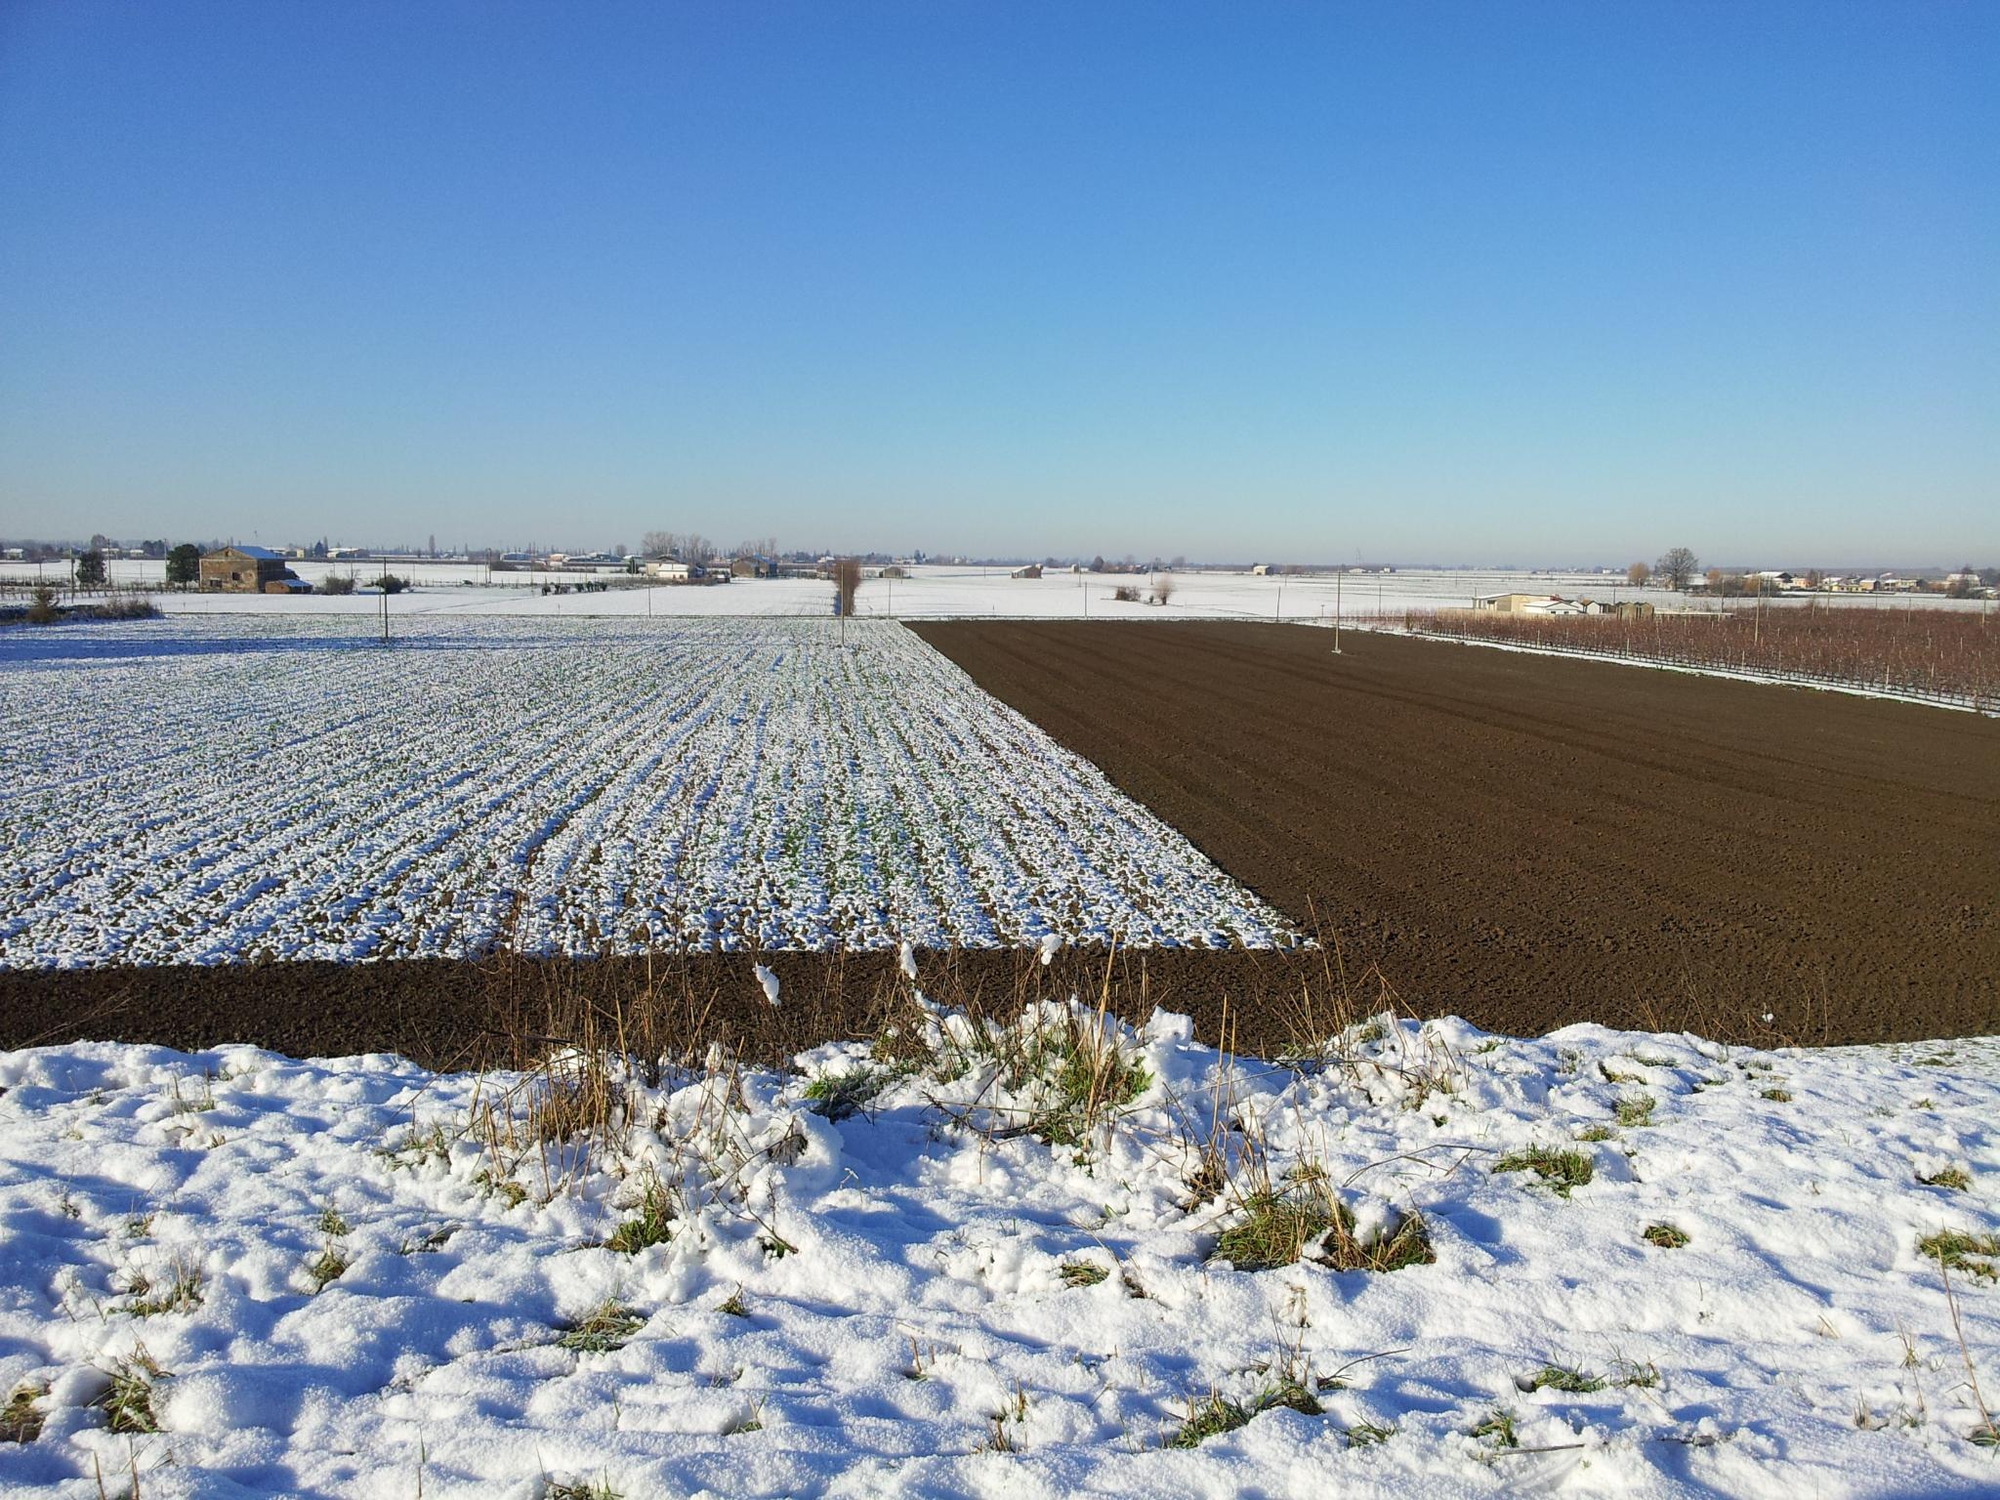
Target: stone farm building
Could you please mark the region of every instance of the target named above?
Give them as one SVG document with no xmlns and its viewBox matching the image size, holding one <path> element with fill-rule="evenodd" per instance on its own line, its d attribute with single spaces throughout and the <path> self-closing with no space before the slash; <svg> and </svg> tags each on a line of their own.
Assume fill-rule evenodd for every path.
<svg viewBox="0 0 2000 1500">
<path fill-rule="evenodd" d="M 284 593 L 307 591 L 309 587 L 292 572 L 284 556 L 261 546 L 224 546 L 204 555 L 199 563 L 199 589 L 205 592 Z"/>
</svg>

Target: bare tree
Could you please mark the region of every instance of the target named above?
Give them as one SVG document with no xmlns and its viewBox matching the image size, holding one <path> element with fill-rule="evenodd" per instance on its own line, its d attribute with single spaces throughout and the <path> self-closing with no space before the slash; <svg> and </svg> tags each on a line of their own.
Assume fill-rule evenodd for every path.
<svg viewBox="0 0 2000 1500">
<path fill-rule="evenodd" d="M 1633 587 L 1642 587 L 1646 585 L 1651 575 L 1651 570 L 1645 562 L 1634 562 L 1628 567 L 1627 576 L 1628 584 Z"/>
<path fill-rule="evenodd" d="M 682 559 L 692 564 L 703 564 L 714 556 L 716 551 L 714 542 L 698 533 L 689 532 L 680 538 Z"/>
<path fill-rule="evenodd" d="M 836 560 L 832 569 L 839 612 L 844 617 L 854 613 L 855 597 L 862 580 L 862 566 L 856 558 L 843 557 Z"/>
<path fill-rule="evenodd" d="M 1699 560 L 1691 549 L 1684 547 L 1676 547 L 1664 554 L 1655 565 L 1653 571 L 1665 587 L 1675 590 L 1685 590 L 1699 570 Z"/>
<path fill-rule="evenodd" d="M 1155 604 L 1164 606 L 1170 601 L 1175 589 L 1175 581 L 1171 572 L 1161 572 L 1154 579 L 1153 600 Z"/>
<path fill-rule="evenodd" d="M 653 530 L 643 533 L 641 544 L 641 553 L 649 558 L 664 558 L 673 555 L 680 541 L 674 532 L 662 530 Z"/>
</svg>

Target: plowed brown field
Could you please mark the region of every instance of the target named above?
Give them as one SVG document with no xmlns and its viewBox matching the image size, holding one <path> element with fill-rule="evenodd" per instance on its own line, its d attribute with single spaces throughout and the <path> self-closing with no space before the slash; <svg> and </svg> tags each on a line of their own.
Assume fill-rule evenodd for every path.
<svg viewBox="0 0 2000 1500">
<path fill-rule="evenodd" d="M 1240 623 L 943 623 L 912 627 L 989 690 L 1094 763 L 1246 885 L 1341 947 L 1350 968 L 1376 962 L 1411 1004 L 1540 1028 L 1582 1018 L 1741 1033 L 1744 1019 L 1770 1012 L 1795 1036 L 1851 1040 L 2000 1031 L 2000 723 L 1966 714 L 1825 693 L 1348 632 L 1337 656 L 1324 629 Z"/>
</svg>

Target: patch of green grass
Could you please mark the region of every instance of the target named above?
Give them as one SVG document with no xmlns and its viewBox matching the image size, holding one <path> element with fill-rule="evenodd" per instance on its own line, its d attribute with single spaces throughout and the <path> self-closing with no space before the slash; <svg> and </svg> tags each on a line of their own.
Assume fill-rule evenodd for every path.
<svg viewBox="0 0 2000 1500">
<path fill-rule="evenodd" d="M 1969 1173 L 1957 1166 L 1948 1166 L 1933 1174 L 1918 1174 L 1916 1179 L 1920 1184 L 1960 1191 L 1969 1190 L 1972 1180 Z"/>
<path fill-rule="evenodd" d="M 1608 1062 L 1600 1061 L 1598 1065 L 1600 1073 L 1606 1081 L 1614 1084 L 1645 1083 L 1643 1075 L 1623 1071 L 1613 1068 Z"/>
<path fill-rule="evenodd" d="M 36 1441 L 40 1435 L 46 1419 L 37 1404 L 49 1391 L 46 1385 L 23 1383 L 15 1388 L 4 1408 L 0 1408 L 0 1442 L 23 1444 Z"/>
<path fill-rule="evenodd" d="M 566 1327 L 555 1341 L 562 1347 L 576 1353 L 609 1353 L 621 1348 L 646 1321 L 644 1315 L 608 1299 L 584 1317 Z"/>
<path fill-rule="evenodd" d="M 1243 1218 L 1222 1233 L 1209 1260 L 1229 1262 L 1236 1270 L 1255 1272 L 1298 1263 L 1309 1245 L 1320 1244 L 1313 1261 L 1338 1271 L 1361 1270 L 1384 1273 L 1436 1261 L 1425 1222 L 1419 1213 L 1408 1213 L 1393 1230 L 1362 1239 L 1353 1234 L 1354 1214 L 1316 1182 L 1308 1179 L 1279 1192 L 1254 1194 L 1243 1205 Z"/>
<path fill-rule="evenodd" d="M 1379 1445 L 1395 1434 L 1395 1429 L 1370 1422 L 1363 1422 L 1347 1429 L 1346 1435 L 1349 1446 L 1355 1448 L 1365 1448 Z"/>
<path fill-rule="evenodd" d="M 315 1294 L 322 1292 L 348 1269 L 351 1263 L 347 1256 L 335 1245 L 329 1243 L 307 1269 L 307 1273 L 312 1282 Z"/>
<path fill-rule="evenodd" d="M 1529 1377 L 1529 1390 L 1553 1389 L 1570 1394 L 1588 1394 L 1602 1391 L 1607 1384 L 1604 1380 L 1575 1368 L 1549 1363 Z"/>
<path fill-rule="evenodd" d="M 1053 1146 L 1081 1147 L 1100 1122 L 1137 1100 L 1153 1082 L 1151 1074 L 1138 1060 L 1126 1058 L 1109 1045 L 1070 1037 L 1057 1044 L 1063 1056 L 1048 1083 L 1054 1097 L 1035 1112 L 1028 1124 L 1029 1133 Z"/>
<path fill-rule="evenodd" d="M 1616 1137 L 1616 1130 L 1608 1125 L 1597 1123 L 1586 1127 L 1578 1133 L 1576 1139 L 1581 1142 L 1592 1143 L 1610 1140 Z"/>
<path fill-rule="evenodd" d="M 1173 1449 L 1194 1449 L 1207 1439 L 1241 1428 L 1248 1423 L 1252 1414 L 1241 1406 L 1218 1394 L 1212 1394 L 1204 1401 L 1191 1403 L 1187 1418 L 1166 1445 Z"/>
<path fill-rule="evenodd" d="M 2000 1448 L 2000 1422 L 1990 1420 L 1981 1423 L 1968 1436 L 1968 1440 L 1975 1445 L 1986 1448 Z"/>
<path fill-rule="evenodd" d="M 1104 1281 L 1108 1274 L 1104 1268 L 1088 1261 L 1074 1260 L 1061 1262 L 1057 1272 L 1066 1287 L 1075 1288 L 1095 1285 Z"/>
<path fill-rule="evenodd" d="M 1495 1408 L 1486 1419 L 1471 1429 L 1470 1436 L 1476 1439 L 1491 1439 L 1498 1448 L 1518 1448 L 1518 1438 L 1512 1413 L 1500 1408 Z"/>
<path fill-rule="evenodd" d="M 738 1318 L 749 1318 L 749 1312 L 740 1286 L 718 1306 L 719 1313 Z"/>
<path fill-rule="evenodd" d="M 1918 1252 L 1949 1269 L 1968 1272 L 1989 1279 L 2000 1277 L 2000 1268 L 1996 1268 L 1995 1260 L 2000 1257 L 2000 1236 L 1947 1229 L 1920 1238 L 1917 1243 Z"/>
<path fill-rule="evenodd" d="M 628 1255 L 670 1240 L 674 1214 L 671 1198 L 663 1186 L 655 1180 L 649 1180 L 645 1185 L 635 1216 L 623 1222 L 604 1243 L 606 1248 Z"/>
<path fill-rule="evenodd" d="M 1772 1087 L 1760 1091 L 1760 1097 L 1773 1102 L 1782 1103 L 1789 1103 L 1793 1101 L 1793 1095 L 1789 1090 L 1779 1087 Z"/>
<path fill-rule="evenodd" d="M 1503 1155 L 1491 1170 L 1496 1174 L 1528 1171 L 1549 1185 L 1558 1196 L 1567 1199 L 1574 1188 L 1590 1183 L 1594 1173 L 1592 1161 L 1586 1153 L 1536 1146 Z"/>
<path fill-rule="evenodd" d="M 166 1374 L 141 1347 L 130 1358 L 117 1361 L 110 1372 L 110 1385 L 94 1404 L 106 1412 L 108 1429 L 114 1433 L 132 1435 L 154 1434 L 162 1431 L 152 1405 L 153 1383 Z"/>
<path fill-rule="evenodd" d="M 1647 1227 L 1641 1235 L 1644 1240 L 1655 1247 L 1667 1249 L 1679 1249 L 1689 1244 L 1689 1235 L 1672 1224 L 1656 1223 Z"/>
<path fill-rule="evenodd" d="M 1615 1107 L 1615 1113 L 1619 1124 L 1630 1129 L 1652 1125 L 1652 1115 L 1658 1103 L 1651 1095 L 1639 1094 L 1620 1098 Z"/>
<path fill-rule="evenodd" d="M 331 1238 L 344 1237 L 350 1233 L 350 1227 L 335 1207 L 329 1203 L 323 1210 L 319 1220 L 319 1229 L 322 1234 Z"/>
<path fill-rule="evenodd" d="M 854 1115 L 871 1102 L 893 1076 L 888 1070 L 864 1066 L 843 1072 L 820 1074 L 809 1082 L 803 1096 L 815 1106 L 816 1112 L 831 1121 L 838 1121 Z"/>
</svg>

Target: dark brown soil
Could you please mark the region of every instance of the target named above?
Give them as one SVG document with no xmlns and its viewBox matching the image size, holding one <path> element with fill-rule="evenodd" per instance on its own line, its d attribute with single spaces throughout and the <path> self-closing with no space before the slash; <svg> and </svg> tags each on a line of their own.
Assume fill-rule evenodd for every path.
<svg viewBox="0 0 2000 1500">
<path fill-rule="evenodd" d="M 599 1041 L 645 1056 L 698 1057 L 710 1041 L 726 1042 L 752 1061 L 781 1061 L 822 1040 L 876 1037 L 909 1012 L 910 989 L 893 953 L 765 954 L 761 959 L 780 979 L 780 1004 L 770 1005 L 746 955 L 703 955 L 671 960 L 396 960 L 355 964 L 324 962 L 0 972 L 0 1049 L 89 1039 L 152 1043 L 190 1050 L 239 1041 L 302 1057 L 392 1051 L 439 1069 L 516 1065 L 561 1043 Z M 1299 952 L 1122 952 L 1067 950 L 1046 967 L 1032 951 L 980 950 L 919 954 L 919 982 L 928 998 L 974 1012 L 1012 1015 L 1024 1001 L 1077 995 L 1140 1022 L 1157 1006 L 1192 1015 L 1203 1038 L 1219 1041 L 1225 1025 L 1242 1049 L 1271 1053 L 1326 1035 L 1380 1001 L 1379 989 L 1353 981 L 1344 1002 L 1322 955 Z"/>
<path fill-rule="evenodd" d="M 1245 884 L 1340 947 L 1349 965 L 1377 963 L 1417 1011 L 1455 1011 L 1493 1026 L 1533 1033 L 1577 1018 L 1741 1034 L 1766 1012 L 1801 1039 L 1868 1040 L 2000 1031 L 2000 723 L 1963 713 L 1825 693 L 1348 632 L 1337 657 L 1325 630 L 1283 625 L 943 622 L 912 627 L 991 691 L 1093 762 Z"/>
</svg>

